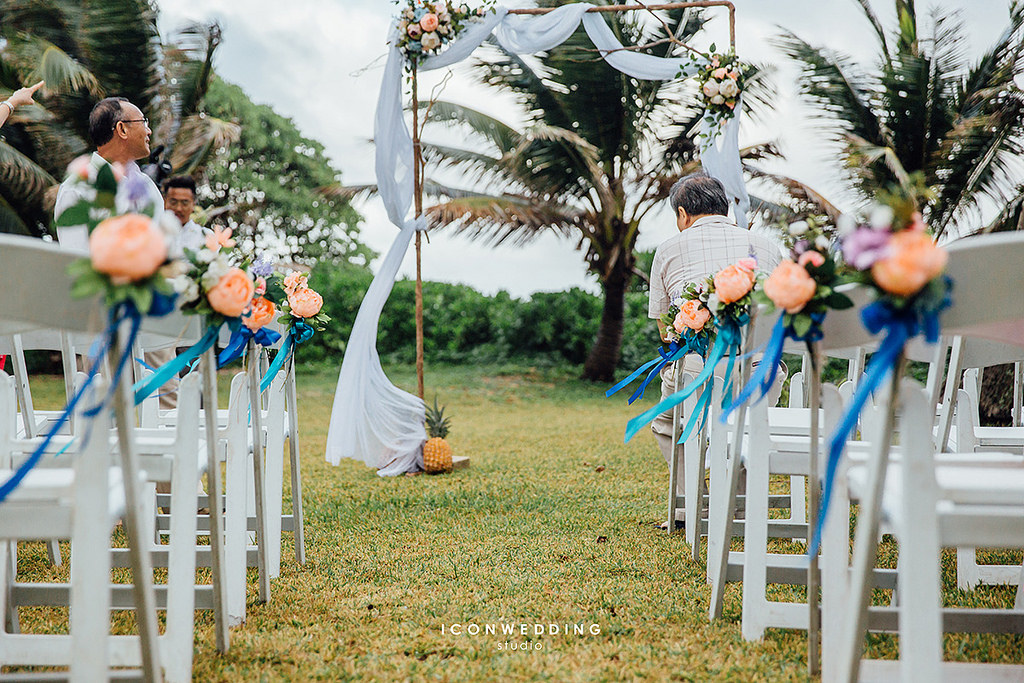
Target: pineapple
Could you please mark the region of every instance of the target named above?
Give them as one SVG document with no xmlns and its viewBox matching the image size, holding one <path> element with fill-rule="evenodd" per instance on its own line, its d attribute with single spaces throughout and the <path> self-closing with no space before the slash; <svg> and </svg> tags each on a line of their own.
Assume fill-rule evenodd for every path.
<svg viewBox="0 0 1024 683">
<path fill-rule="evenodd" d="M 444 407 L 438 407 L 436 395 L 435 397 L 433 407 L 427 407 L 425 415 L 425 422 L 428 439 L 425 443 L 423 449 L 424 470 L 431 474 L 448 472 L 452 471 L 452 448 L 446 440 L 450 425 L 450 419 L 444 416 Z"/>
</svg>

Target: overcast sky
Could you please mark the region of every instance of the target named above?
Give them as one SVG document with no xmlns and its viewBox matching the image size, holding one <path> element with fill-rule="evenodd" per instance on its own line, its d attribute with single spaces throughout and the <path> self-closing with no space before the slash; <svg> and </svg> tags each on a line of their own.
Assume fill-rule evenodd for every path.
<svg viewBox="0 0 1024 683">
<path fill-rule="evenodd" d="M 241 86 L 256 102 L 268 104 L 281 114 L 293 119 L 303 134 L 321 142 L 346 183 L 373 182 L 372 121 L 386 54 L 386 35 L 397 5 L 387 0 L 160 0 L 160 30 L 165 39 L 188 21 L 218 19 L 225 37 L 216 57 L 216 70 L 222 77 Z M 755 125 L 747 121 L 741 132 L 741 145 L 768 140 L 778 140 L 787 159 L 772 168 L 815 186 L 843 205 L 831 150 L 822 141 L 805 107 L 798 103 L 793 83 L 795 73 L 769 41 L 784 28 L 815 44 L 826 45 L 869 61 L 875 53 L 875 37 L 856 0 L 733 0 L 737 8 L 737 53 L 745 60 L 778 63 L 779 101 L 770 118 Z M 586 274 L 583 259 L 572 242 L 547 236 L 524 248 L 493 248 L 459 237 L 435 234 L 424 250 L 423 270 L 425 279 L 467 283 L 488 294 L 504 288 L 515 296 L 579 286 L 597 292 L 596 279 Z M 970 34 L 969 54 L 976 55 L 995 41 L 1008 19 L 1008 0 L 961 0 L 939 3 L 918 2 L 920 16 L 934 7 L 959 10 Z M 514 124 L 519 123 L 512 101 L 475 83 L 463 67 L 456 67 L 442 97 L 471 106 Z M 380 201 L 373 198 L 357 205 L 365 218 L 360 239 L 378 252 L 384 253 L 398 230 L 387 221 Z M 653 214 L 643 225 L 638 247 L 651 250 L 675 230 L 669 211 Z M 722 18 L 710 24 L 702 41 L 726 44 L 729 36 L 722 9 Z M 888 0 L 871 0 L 885 24 L 895 25 L 893 3 Z M 400 275 L 414 274 L 411 248 Z M 531 6 L 530 0 L 505 0 L 508 7 Z M 426 93 L 439 74 L 422 86 Z"/>
</svg>

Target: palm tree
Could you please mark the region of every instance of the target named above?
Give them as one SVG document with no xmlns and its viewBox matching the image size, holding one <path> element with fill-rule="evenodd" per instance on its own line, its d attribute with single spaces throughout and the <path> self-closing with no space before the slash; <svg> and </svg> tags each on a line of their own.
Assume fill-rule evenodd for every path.
<svg viewBox="0 0 1024 683">
<path fill-rule="evenodd" d="M 428 182 L 425 189 L 444 200 L 425 211 L 433 227 L 446 226 L 495 243 L 523 243 L 547 231 L 574 238 L 603 289 L 603 308 L 598 334 L 584 365 L 584 378 L 596 381 L 611 381 L 618 361 L 622 338 L 625 296 L 634 277 L 636 243 L 642 219 L 665 197 L 676 179 L 699 168 L 693 135 L 702 112 L 696 104 L 695 91 L 684 83 L 639 81 L 610 68 L 596 53 L 582 29 L 562 45 L 530 61 L 494 48 L 492 57 L 475 65 L 484 83 L 514 94 L 526 113 L 527 124 L 522 130 L 468 107 L 446 102 L 433 103 L 426 120 L 460 126 L 469 133 L 473 146 L 459 148 L 435 144 L 423 145 L 427 158 L 462 171 L 473 184 L 473 190 L 455 189 Z M 641 12 L 605 15 L 623 45 L 649 45 L 664 37 L 662 25 Z M 674 11 L 664 17 L 670 30 L 680 41 L 689 41 L 705 22 L 699 12 Z M 669 56 L 677 46 L 665 43 L 648 49 L 654 55 Z M 749 158 L 773 153 L 767 145 L 744 151 Z M 550 6 L 562 3 L 551 0 L 538 4 Z"/>
<path fill-rule="evenodd" d="M 178 37 L 178 43 L 163 49 L 156 29 L 156 11 L 147 0 L 105 0 L 101 3 L 66 0 L 0 0 L 0 94 L 44 78 L 48 87 L 35 106 L 20 109 L 4 129 L 5 141 L 0 141 L 0 231 L 42 236 L 50 233 L 53 190 L 71 159 L 89 149 L 87 123 L 90 108 L 101 98 L 113 94 L 127 97 L 154 121 L 154 146 L 162 144 L 176 151 L 170 158 L 180 172 L 189 172 L 209 158 L 211 152 L 237 136 L 237 128 L 211 118 L 197 116 L 199 102 L 211 76 L 212 57 L 221 36 L 217 26 L 188 26 Z"/>
<path fill-rule="evenodd" d="M 858 0 L 873 30 L 880 53 L 879 61 L 868 70 L 829 48 L 813 46 L 792 33 L 783 34 L 778 43 L 786 54 L 801 65 L 800 88 L 842 148 L 849 185 L 866 199 L 893 183 L 908 183 L 914 174 L 935 192 L 924 208 L 925 218 L 936 233 L 954 235 L 981 230 L 1017 229 L 1021 223 L 1021 207 L 1024 203 L 1024 179 L 1016 160 L 1024 150 L 1024 96 L 1014 80 L 1024 74 L 1024 3 L 1014 0 L 1010 5 L 1010 22 L 993 46 L 972 64 L 965 56 L 965 29 L 957 14 L 935 8 L 927 22 L 920 22 L 913 0 L 894 0 L 898 26 L 891 34 L 882 25 L 867 0 Z M 987 225 L 981 226 L 982 208 L 991 203 L 1006 208 Z"/>
</svg>

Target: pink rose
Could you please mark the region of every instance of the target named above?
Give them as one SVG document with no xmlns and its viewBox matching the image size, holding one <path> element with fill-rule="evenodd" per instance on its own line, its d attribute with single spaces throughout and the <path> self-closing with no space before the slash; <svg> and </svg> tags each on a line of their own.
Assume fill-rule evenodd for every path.
<svg viewBox="0 0 1024 683">
<path fill-rule="evenodd" d="M 222 276 L 216 285 L 208 291 L 207 296 L 211 307 L 217 312 L 229 317 L 239 317 L 249 306 L 254 294 L 254 284 L 250 277 L 242 270 L 238 268 L 231 268 L 226 274 Z"/>
<path fill-rule="evenodd" d="M 67 171 L 67 175 L 71 177 L 76 177 L 81 180 L 85 181 L 89 179 L 91 169 L 90 164 L 90 155 L 82 155 L 73 160 L 69 165 Z"/>
<path fill-rule="evenodd" d="M 916 210 L 912 215 L 911 223 L 908 228 L 910 230 L 920 232 L 924 232 L 926 228 L 926 224 L 924 223 L 922 214 Z"/>
<path fill-rule="evenodd" d="M 743 298 L 753 287 L 755 280 L 753 272 L 735 265 L 730 265 L 718 272 L 713 278 L 715 293 L 723 304 L 733 303 Z"/>
<path fill-rule="evenodd" d="M 948 258 L 947 252 L 935 244 L 932 238 L 924 232 L 912 230 L 906 230 L 893 235 L 889 241 L 887 254 L 872 265 L 871 272 L 877 284 L 885 291 L 900 296 L 910 296 L 917 293 L 931 280 L 939 275 L 944 271 Z"/>
<path fill-rule="evenodd" d="M 722 80 L 726 78 L 728 74 L 728 70 L 724 67 L 721 67 L 716 69 L 712 72 L 712 76 L 718 80 Z"/>
<path fill-rule="evenodd" d="M 291 312 L 295 317 L 308 318 L 314 316 L 319 313 L 323 305 L 323 299 L 318 293 L 308 287 L 288 293 L 288 301 Z"/>
<path fill-rule="evenodd" d="M 242 319 L 243 324 L 249 329 L 254 332 L 260 329 L 272 321 L 276 311 L 276 307 L 274 303 L 263 297 L 259 296 L 252 300 L 251 305 L 248 312 Z"/>
<path fill-rule="evenodd" d="M 680 311 L 674 320 L 673 327 L 681 335 L 686 328 L 696 331 L 702 330 L 710 317 L 710 311 L 697 300 L 688 300 L 680 307 Z"/>
<path fill-rule="evenodd" d="M 419 24 L 422 29 L 427 32 L 433 31 L 438 28 L 439 23 L 438 16 L 433 13 L 427 13 L 420 20 Z"/>
<path fill-rule="evenodd" d="M 423 32 L 419 24 L 417 23 L 415 24 L 410 24 L 407 30 L 409 37 L 413 39 L 417 39 L 421 36 Z"/>
<path fill-rule="evenodd" d="M 757 266 L 757 262 L 756 258 L 750 257 L 744 257 L 746 258 L 739 259 L 736 264 L 739 268 L 753 272 Z"/>
<path fill-rule="evenodd" d="M 259 297 L 265 294 L 267 285 L 265 277 L 256 277 L 255 282 L 255 296 Z"/>
<path fill-rule="evenodd" d="M 714 56 L 711 61 L 711 63 L 713 67 L 717 67 L 720 65 L 720 61 L 718 57 Z"/>
<path fill-rule="evenodd" d="M 734 80 L 738 80 L 739 76 L 739 72 L 735 70 L 732 70 L 728 72 L 728 77 Z"/>
<path fill-rule="evenodd" d="M 798 264 L 805 267 L 809 263 L 816 268 L 820 267 L 824 264 L 825 260 L 824 256 L 819 251 L 809 250 L 801 254 L 798 259 Z"/>
<path fill-rule="evenodd" d="M 764 292 L 776 305 L 791 314 L 798 313 L 813 297 L 817 288 L 817 284 L 802 265 L 786 260 L 779 264 L 769 277 L 764 281 Z"/>
<path fill-rule="evenodd" d="M 107 274 L 116 285 L 144 279 L 154 274 L 167 258 L 167 245 L 160 228 L 149 218 L 136 213 L 105 219 L 94 229 L 89 239 L 89 248 L 93 267 L 99 272 Z"/>
</svg>

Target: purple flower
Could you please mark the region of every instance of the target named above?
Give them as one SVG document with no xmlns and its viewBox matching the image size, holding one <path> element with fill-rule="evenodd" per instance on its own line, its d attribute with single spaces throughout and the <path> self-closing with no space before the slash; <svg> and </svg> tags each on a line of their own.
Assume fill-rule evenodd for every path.
<svg viewBox="0 0 1024 683">
<path fill-rule="evenodd" d="M 252 264 L 250 271 L 253 276 L 264 277 L 269 277 L 273 272 L 273 264 L 270 260 L 263 256 L 259 256 Z"/>
<path fill-rule="evenodd" d="M 844 258 L 852 267 L 858 270 L 867 270 L 877 261 L 886 255 L 891 234 L 888 230 L 877 230 L 867 226 L 861 226 L 844 239 L 842 243 L 842 250 Z"/>
</svg>

